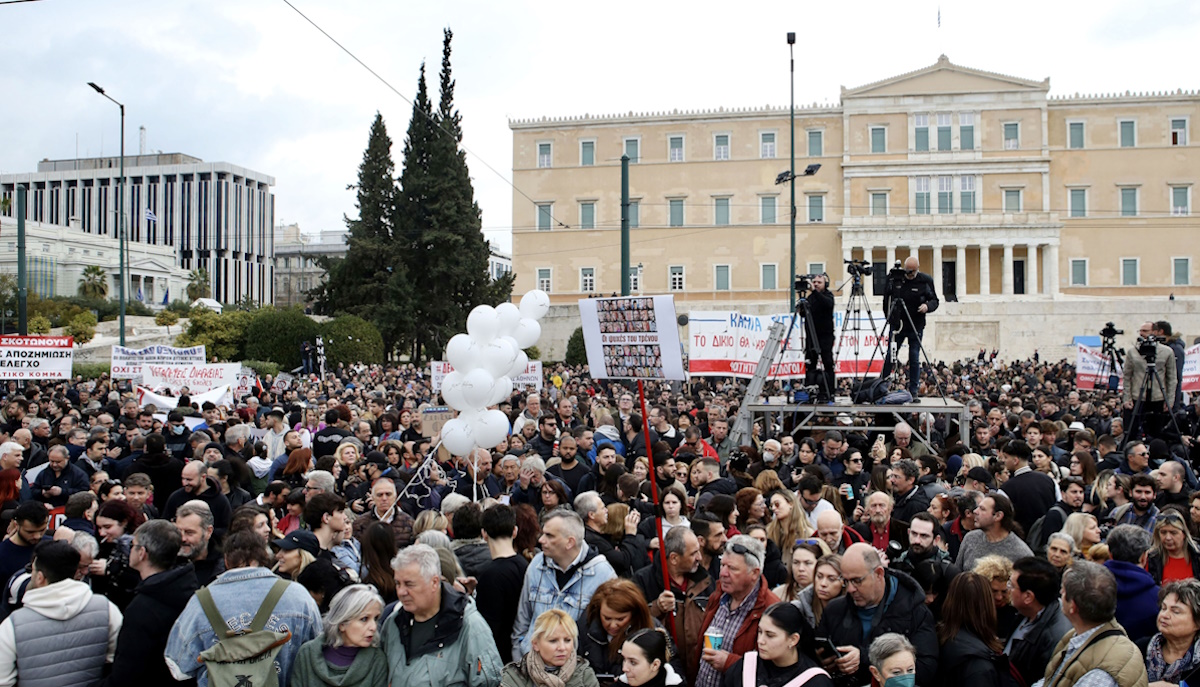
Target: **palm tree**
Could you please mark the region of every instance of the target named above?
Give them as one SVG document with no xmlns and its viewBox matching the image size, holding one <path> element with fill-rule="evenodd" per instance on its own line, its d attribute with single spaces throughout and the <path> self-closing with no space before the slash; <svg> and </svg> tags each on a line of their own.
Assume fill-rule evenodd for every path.
<svg viewBox="0 0 1200 687">
<path fill-rule="evenodd" d="M 191 270 L 188 284 L 186 288 L 186 292 L 189 300 L 194 301 L 200 298 L 208 296 L 211 291 L 211 286 L 208 274 L 206 270 L 201 268 Z"/>
<path fill-rule="evenodd" d="M 92 265 L 84 268 L 78 288 L 79 295 L 88 298 L 103 299 L 107 297 L 108 291 L 108 276 L 106 270 L 98 266 Z"/>
</svg>

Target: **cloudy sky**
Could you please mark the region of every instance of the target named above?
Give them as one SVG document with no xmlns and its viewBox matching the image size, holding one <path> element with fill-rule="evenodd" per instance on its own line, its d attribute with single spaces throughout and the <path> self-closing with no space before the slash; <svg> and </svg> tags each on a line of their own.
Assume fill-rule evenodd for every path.
<svg viewBox="0 0 1200 687">
<path fill-rule="evenodd" d="M 932 64 L 943 52 L 955 63 L 1032 79 L 1051 77 L 1051 94 L 1199 88 L 1195 41 L 1200 32 L 1200 3 L 1193 0 L 1055 0 L 1011 0 L 1003 4 L 947 0 L 808 2 L 607 2 L 590 5 L 529 0 L 430 2 L 387 0 L 290 0 L 294 5 L 346 46 L 404 96 L 397 95 L 317 31 L 282 0 L 0 0 L 0 57 L 0 172 L 33 171 L 38 160 L 116 153 L 119 133 L 116 108 L 85 85 L 94 80 L 127 106 L 127 154 L 138 152 L 138 126 L 147 128 L 147 148 L 241 165 L 276 177 L 276 221 L 299 223 L 305 232 L 341 230 L 343 214 L 355 214 L 351 191 L 374 112 L 385 117 L 398 163 L 420 63 L 427 61 L 431 90 L 436 91 L 443 26 L 455 30 L 453 65 L 472 175 L 487 237 L 504 250 L 511 245 L 512 208 L 510 118 L 788 104 L 787 30 L 797 31 L 797 103 L 836 103 L 840 86 L 855 86 Z"/>
</svg>

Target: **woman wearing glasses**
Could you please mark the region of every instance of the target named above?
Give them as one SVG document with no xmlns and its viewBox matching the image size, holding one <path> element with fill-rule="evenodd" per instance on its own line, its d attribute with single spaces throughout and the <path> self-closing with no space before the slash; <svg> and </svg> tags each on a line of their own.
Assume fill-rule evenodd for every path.
<svg viewBox="0 0 1200 687">
<path fill-rule="evenodd" d="M 1185 517 L 1172 507 L 1163 509 L 1159 515 L 1154 528 L 1152 547 L 1148 555 L 1147 568 L 1157 584 L 1161 585 L 1173 581 L 1200 578 L 1200 548 L 1190 535 Z"/>
<path fill-rule="evenodd" d="M 756 651 L 746 653 L 723 675 L 723 687 L 800 687 L 834 687 L 832 679 L 813 657 L 804 652 L 812 648 L 815 642 L 812 629 L 796 606 L 781 601 L 767 608 L 760 619 L 757 636 Z"/>
</svg>

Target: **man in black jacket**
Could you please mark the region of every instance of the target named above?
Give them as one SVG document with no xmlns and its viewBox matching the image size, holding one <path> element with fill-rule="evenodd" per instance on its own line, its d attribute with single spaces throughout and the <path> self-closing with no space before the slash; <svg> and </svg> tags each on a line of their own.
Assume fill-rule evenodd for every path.
<svg viewBox="0 0 1200 687">
<path fill-rule="evenodd" d="M 909 345 L 908 366 L 908 389 L 914 398 L 918 396 L 920 368 L 920 345 L 926 323 L 926 314 L 935 311 L 939 305 L 933 278 L 919 271 L 919 259 L 914 254 L 905 261 L 903 278 L 895 279 L 889 275 L 884 294 L 884 311 L 889 314 L 889 321 L 893 329 L 893 337 L 898 349 L 907 341 Z M 889 357 L 885 362 L 884 376 L 889 375 L 892 362 Z M 894 298 L 901 302 L 892 307 Z"/>
<path fill-rule="evenodd" d="M 1008 496 L 1015 510 L 1014 520 L 1019 523 L 1024 533 L 1028 533 L 1034 522 L 1048 512 L 1056 502 L 1055 486 L 1052 478 L 1043 473 L 1033 471 L 1029 464 L 1033 454 L 1028 444 L 1020 440 L 1013 440 L 1006 443 L 999 456 L 1012 476 L 1003 486 L 1003 493 Z"/>
<path fill-rule="evenodd" d="M 141 575 L 142 580 L 125 612 L 125 619 L 117 639 L 116 650 L 111 673 L 101 685 L 176 685 L 163 658 L 171 628 L 199 586 L 193 566 L 190 562 L 175 565 L 182 542 L 180 532 L 172 523 L 160 519 L 148 521 L 135 531 L 129 554 L 129 565 Z"/>
<path fill-rule="evenodd" d="M 597 492 L 592 491 L 579 494 L 574 501 L 574 508 L 584 522 L 586 544 L 594 548 L 607 559 L 618 576 L 628 578 L 637 570 L 649 563 L 646 553 L 646 540 L 637 532 L 641 517 L 639 511 L 631 510 L 624 520 L 624 536 L 616 547 L 602 530 L 608 519 L 608 509 Z"/>
<path fill-rule="evenodd" d="M 1059 595 L 1060 587 L 1058 571 L 1044 558 L 1026 557 L 1015 560 L 1008 587 L 1012 604 L 1022 618 L 1004 650 L 1027 684 L 1032 684 L 1043 677 L 1056 646 L 1063 636 L 1072 629 L 1070 622 L 1061 612 Z"/>
<path fill-rule="evenodd" d="M 816 341 L 806 341 L 806 384 L 819 386 L 819 398 L 832 400 L 836 386 L 834 381 L 835 367 L 833 349 L 835 339 L 834 318 L 835 303 L 833 294 L 828 290 L 828 276 L 820 273 L 812 278 L 812 290 L 807 299 L 807 314 L 816 334 Z M 822 371 L 817 370 L 818 357 L 821 361 Z M 806 340 L 810 338 L 806 330 L 805 335 Z"/>
</svg>

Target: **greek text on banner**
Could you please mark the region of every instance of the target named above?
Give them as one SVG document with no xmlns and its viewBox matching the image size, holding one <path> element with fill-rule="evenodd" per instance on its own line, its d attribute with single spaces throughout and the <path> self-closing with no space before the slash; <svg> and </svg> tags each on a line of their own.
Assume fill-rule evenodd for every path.
<svg viewBox="0 0 1200 687">
<path fill-rule="evenodd" d="M 143 366 L 143 385 L 151 390 L 158 391 L 168 389 L 175 393 L 186 387 L 193 395 L 224 386 L 235 387 L 237 383 L 241 365 L 237 363 L 224 364 L 194 365 L 160 365 L 148 364 Z"/>
<path fill-rule="evenodd" d="M 141 379 L 144 364 L 170 365 L 201 365 L 205 363 L 206 350 L 204 345 L 185 348 L 162 345 L 153 345 L 139 349 L 135 349 L 114 345 L 112 349 L 111 366 L 111 378 L 116 379 Z"/>
<path fill-rule="evenodd" d="M 0 336 L 0 379 L 25 380 L 43 380 L 70 379 L 72 371 L 73 357 L 73 337 L 37 336 L 14 336 Z"/>
</svg>

